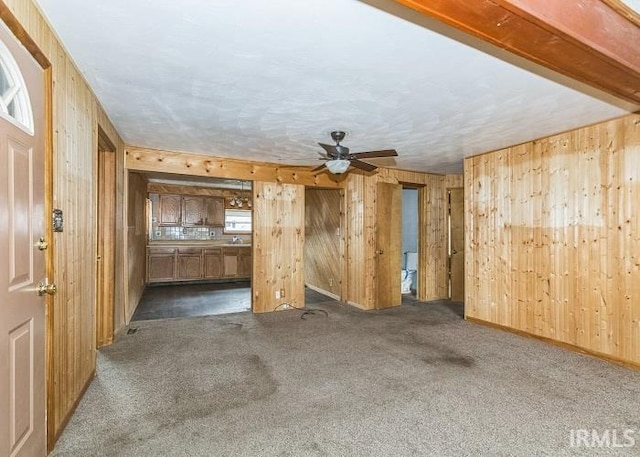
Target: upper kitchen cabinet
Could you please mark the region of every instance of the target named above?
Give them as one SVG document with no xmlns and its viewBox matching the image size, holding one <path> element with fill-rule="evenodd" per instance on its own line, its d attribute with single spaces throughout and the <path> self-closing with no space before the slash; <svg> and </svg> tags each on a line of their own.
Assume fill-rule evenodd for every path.
<svg viewBox="0 0 640 457">
<path fill-rule="evenodd" d="M 180 195 L 166 194 L 159 194 L 159 226 L 179 226 L 181 223 L 182 203 L 182 199 Z"/>
<path fill-rule="evenodd" d="M 219 227 L 223 227 L 225 224 L 224 198 L 220 197 L 210 197 L 205 199 L 206 221 L 206 226 Z"/>
<path fill-rule="evenodd" d="M 182 196 L 182 208 L 183 226 L 200 226 L 204 225 L 205 200 L 203 197 L 191 196 Z"/>
</svg>

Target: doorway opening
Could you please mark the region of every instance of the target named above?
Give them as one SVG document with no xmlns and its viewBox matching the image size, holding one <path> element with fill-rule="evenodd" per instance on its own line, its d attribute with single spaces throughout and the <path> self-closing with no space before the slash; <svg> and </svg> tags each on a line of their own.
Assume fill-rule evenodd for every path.
<svg viewBox="0 0 640 457">
<path fill-rule="evenodd" d="M 129 255 L 129 298 L 132 321 L 180 317 L 195 317 L 252 311 L 252 236 L 253 200 L 252 181 L 182 176 L 160 173 L 130 173 L 128 193 L 129 215 L 128 251 Z M 144 214 L 143 220 L 135 222 L 140 213 Z"/>
<path fill-rule="evenodd" d="M 342 254 L 344 248 L 343 235 L 343 192 L 338 189 L 305 188 L 305 228 L 304 261 L 305 284 L 306 288 L 334 300 L 341 300 L 342 292 L 343 265 Z"/>
<path fill-rule="evenodd" d="M 401 269 L 400 275 L 401 279 L 401 290 L 403 295 L 409 295 L 415 298 L 418 285 L 418 276 L 417 272 L 418 268 L 419 230 L 419 214 L 418 189 L 404 186 L 402 190 L 402 242 L 401 257 L 400 261 Z"/>
</svg>

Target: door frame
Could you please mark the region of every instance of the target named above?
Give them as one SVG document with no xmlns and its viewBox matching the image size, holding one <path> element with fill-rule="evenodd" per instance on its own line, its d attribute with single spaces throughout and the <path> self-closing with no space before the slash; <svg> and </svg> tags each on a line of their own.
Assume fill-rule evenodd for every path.
<svg viewBox="0 0 640 457">
<path fill-rule="evenodd" d="M 116 219 L 117 207 L 116 203 L 117 193 L 117 149 L 102 128 L 98 124 L 98 130 L 96 150 L 97 174 L 97 192 L 95 193 L 97 214 L 95 231 L 96 235 L 96 267 L 95 288 L 96 292 L 95 329 L 96 347 L 98 348 L 112 344 L 114 336 L 115 306 L 115 289 L 116 271 L 115 267 L 116 253 Z"/>
<path fill-rule="evenodd" d="M 45 276 L 55 282 L 54 252 L 55 248 L 52 223 L 46 220 L 48 215 L 52 215 L 53 209 L 53 80 L 51 63 L 39 47 L 6 4 L 0 0 L 0 18 L 6 25 L 16 38 L 27 50 L 43 70 L 44 78 L 44 105 L 45 113 L 44 152 L 45 162 L 44 166 L 45 204 L 45 238 L 48 242 L 49 246 L 45 253 Z M 52 450 L 56 441 L 54 420 L 56 407 L 55 397 L 52 393 L 55 389 L 53 373 L 55 372 L 55 360 L 53 356 L 53 339 L 54 323 L 53 316 L 54 296 L 47 294 L 45 301 L 45 338 L 46 379 L 45 383 L 46 409 L 46 437 L 48 453 Z"/>
</svg>

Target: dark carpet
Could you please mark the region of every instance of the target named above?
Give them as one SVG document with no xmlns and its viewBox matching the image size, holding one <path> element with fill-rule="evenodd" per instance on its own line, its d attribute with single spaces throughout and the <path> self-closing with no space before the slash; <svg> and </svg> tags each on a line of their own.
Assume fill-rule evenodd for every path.
<svg viewBox="0 0 640 457">
<path fill-rule="evenodd" d="M 261 315 L 246 313 L 201 318 L 143 321 L 132 323 L 138 332 L 121 336 L 113 345 L 100 351 L 97 374 L 52 455 L 56 456 L 485 456 L 640 455 L 640 373 L 584 355 L 574 353 L 534 340 L 469 323 L 461 319 L 462 305 L 445 302 L 420 303 L 407 297 L 400 308 L 367 313 L 338 303 L 315 304 L 330 315 L 307 315 L 304 320 L 297 309 Z M 618 441 L 592 448 L 581 442 L 572 447 L 571 437 L 575 430 L 594 430 L 600 436 L 616 434 Z M 623 432 L 636 439 L 633 447 L 613 447 L 622 444 Z"/>
</svg>

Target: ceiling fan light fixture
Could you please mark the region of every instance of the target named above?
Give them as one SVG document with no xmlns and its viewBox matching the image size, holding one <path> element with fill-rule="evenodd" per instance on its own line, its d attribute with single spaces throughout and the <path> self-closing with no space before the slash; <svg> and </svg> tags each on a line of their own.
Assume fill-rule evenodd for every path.
<svg viewBox="0 0 640 457">
<path fill-rule="evenodd" d="M 330 160 L 326 162 L 326 166 L 329 171 L 333 174 L 341 174 L 345 172 L 349 168 L 350 164 L 350 160 L 340 159 Z"/>
</svg>

